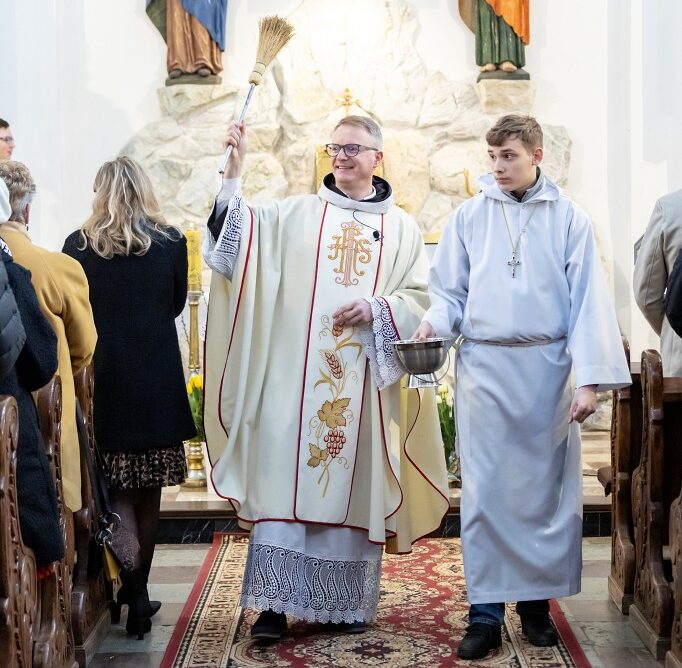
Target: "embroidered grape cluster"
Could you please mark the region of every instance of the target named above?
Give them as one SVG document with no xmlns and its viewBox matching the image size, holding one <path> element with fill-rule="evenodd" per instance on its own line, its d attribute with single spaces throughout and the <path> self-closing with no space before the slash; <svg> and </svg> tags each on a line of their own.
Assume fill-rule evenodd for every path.
<svg viewBox="0 0 682 668">
<path fill-rule="evenodd" d="M 337 379 L 341 379 L 343 375 L 343 368 L 340 362 L 334 352 L 330 351 L 325 351 L 325 357 L 331 373 Z"/>
<path fill-rule="evenodd" d="M 332 458 L 336 457 L 342 449 L 346 441 L 346 438 L 342 429 L 332 429 L 325 435 L 324 440 L 327 445 L 327 449 Z"/>
</svg>

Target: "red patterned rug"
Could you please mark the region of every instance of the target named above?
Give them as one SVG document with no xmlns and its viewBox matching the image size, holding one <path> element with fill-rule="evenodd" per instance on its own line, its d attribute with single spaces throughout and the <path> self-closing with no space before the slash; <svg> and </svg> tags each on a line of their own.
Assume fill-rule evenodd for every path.
<svg viewBox="0 0 682 668">
<path fill-rule="evenodd" d="M 278 667 L 317 668 L 374 666 L 447 668 L 460 665 L 530 668 L 566 667 L 589 668 L 589 664 L 558 605 L 552 600 L 551 613 L 561 637 L 560 646 L 553 648 L 535 648 L 522 638 L 519 619 L 512 606 L 508 606 L 502 647 L 486 659 L 475 662 L 458 661 L 456 649 L 467 624 L 467 609 L 459 539 L 427 539 L 419 542 L 408 556 L 385 556 L 382 567 L 381 595 L 377 622 L 363 635 L 338 635 L 319 625 L 296 622 L 280 643 L 264 646 L 251 640 L 248 632 L 258 613 L 239 607 L 241 579 L 249 540 L 244 536 L 217 534 L 168 645 L 160 668 L 215 668 Z"/>
</svg>

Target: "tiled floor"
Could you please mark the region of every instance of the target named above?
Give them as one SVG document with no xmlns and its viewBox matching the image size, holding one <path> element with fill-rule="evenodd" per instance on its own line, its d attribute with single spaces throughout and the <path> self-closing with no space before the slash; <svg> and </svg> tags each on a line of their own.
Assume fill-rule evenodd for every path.
<svg viewBox="0 0 682 668">
<path fill-rule="evenodd" d="M 652 658 L 630 627 L 628 617 L 622 615 L 608 602 L 607 577 L 609 568 L 610 538 L 584 538 L 583 543 L 583 570 L 582 593 L 569 599 L 562 600 L 561 605 L 589 660 L 595 668 L 640 668 L 659 667 L 663 665 Z M 164 604 L 155 618 L 152 631 L 143 642 L 126 636 L 123 625 L 115 625 L 91 665 L 95 668 L 106 666 L 133 668 L 153 668 L 160 664 L 166 646 L 208 549 L 209 545 L 159 545 L 151 578 L 150 594 Z"/>
</svg>

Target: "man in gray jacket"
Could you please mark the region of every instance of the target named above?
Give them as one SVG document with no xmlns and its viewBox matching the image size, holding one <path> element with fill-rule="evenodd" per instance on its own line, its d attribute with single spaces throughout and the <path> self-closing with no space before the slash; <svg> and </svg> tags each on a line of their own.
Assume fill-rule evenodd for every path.
<svg viewBox="0 0 682 668">
<path fill-rule="evenodd" d="M 665 291 L 669 276 L 682 245 L 682 190 L 678 190 L 659 199 L 656 203 L 648 226 L 642 238 L 640 247 L 636 257 L 633 280 L 633 288 L 637 304 L 649 323 L 659 336 L 664 375 L 669 376 L 682 376 L 682 339 L 674 332 L 665 316 Z"/>
</svg>

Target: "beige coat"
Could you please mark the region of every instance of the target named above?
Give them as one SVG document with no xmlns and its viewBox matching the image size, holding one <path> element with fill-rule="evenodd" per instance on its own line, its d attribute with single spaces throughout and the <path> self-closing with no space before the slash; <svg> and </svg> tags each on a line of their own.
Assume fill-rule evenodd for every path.
<svg viewBox="0 0 682 668">
<path fill-rule="evenodd" d="M 8 245 L 16 262 L 30 271 L 32 281 L 42 310 L 58 337 L 58 373 L 61 378 L 63 396 L 61 430 L 61 459 L 63 488 L 66 505 L 74 512 L 82 507 L 80 467 L 80 457 L 75 418 L 75 400 L 74 375 L 91 362 L 97 338 L 89 297 L 88 283 L 81 265 L 74 259 L 60 252 L 52 252 L 34 245 L 30 240 L 23 224 L 11 222 L 0 225 L 0 236 Z"/>
<path fill-rule="evenodd" d="M 648 226 L 642 238 L 634 269 L 633 286 L 636 302 L 648 321 L 661 338 L 660 346 L 665 376 L 682 376 L 682 339 L 672 329 L 665 315 L 664 295 L 669 273 L 682 246 L 682 190 L 678 190 L 659 199 L 655 206 Z"/>
</svg>

